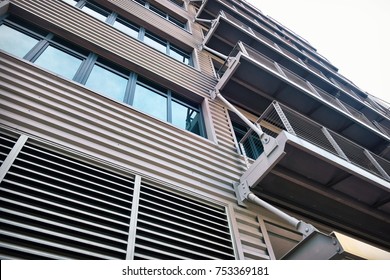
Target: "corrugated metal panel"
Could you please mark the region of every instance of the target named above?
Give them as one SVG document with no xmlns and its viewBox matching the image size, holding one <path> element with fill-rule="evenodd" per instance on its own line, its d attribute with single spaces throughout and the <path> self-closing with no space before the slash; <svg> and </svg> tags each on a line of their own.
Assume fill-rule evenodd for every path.
<svg viewBox="0 0 390 280">
<path fill-rule="evenodd" d="M 200 71 L 190 66 L 184 64 L 156 50 L 137 40 L 126 35 L 112 27 L 86 14 L 80 10 L 69 5 L 65 5 L 62 1 L 49 1 L 37 0 L 33 2 L 25 0 L 13 0 L 13 9 L 26 18 L 31 20 L 35 17 L 34 21 L 37 22 L 38 18 L 55 25 L 56 31 L 63 30 L 71 33 L 67 33 L 59 34 L 76 43 L 84 44 L 100 55 L 116 62 L 131 70 L 144 71 L 146 72 L 139 73 L 153 79 L 157 77 L 170 85 L 175 84 L 183 91 L 187 90 L 202 96 L 209 96 L 209 90 L 215 87 L 216 82 L 215 78 L 204 74 Z M 145 17 L 151 12 L 141 7 L 137 7 L 142 9 L 141 14 L 136 14 L 140 17 Z M 62 10 L 60 14 L 52 11 Z M 166 20 L 158 17 L 161 22 Z M 52 25 L 46 25 L 50 28 L 54 28 Z M 157 25 L 161 23 L 156 22 Z"/>
<path fill-rule="evenodd" d="M 251 260 L 252 259 L 260 260 L 263 259 L 270 259 L 268 254 L 266 245 L 257 220 L 256 214 L 253 213 L 256 211 L 252 211 L 236 206 L 234 209 L 237 223 L 239 228 L 240 237 L 244 254 L 245 259 Z"/>
<path fill-rule="evenodd" d="M 160 180 L 187 188 L 197 193 L 227 202 L 235 202 L 231 182 L 237 181 L 242 171 L 243 165 L 236 153 L 225 108 L 217 102 L 210 100 L 212 116 L 216 123 L 216 130 L 218 145 L 145 115 L 124 105 L 120 105 L 73 83 L 39 70 L 30 64 L 10 57 L 0 52 L 1 75 L 3 88 L 1 94 L 4 98 L 1 103 L 3 117 L 1 122 L 21 130 L 67 146 L 130 169 L 138 173 L 146 174 Z M 130 62 L 127 66 L 135 64 L 137 69 L 143 69 L 174 83 L 195 93 L 207 97 L 216 82 L 214 78 L 180 63 L 123 34 L 107 25 L 87 16 L 80 17 L 78 21 L 70 21 L 69 18 L 79 18 L 80 11 L 57 1 L 33 1 L 15 0 L 18 6 L 59 27 L 102 47 L 95 50 L 104 55 L 107 50 Z M 263 246 L 254 242 L 253 237 L 249 232 L 246 219 L 237 217 L 246 253 L 245 258 L 266 258 L 258 249 Z M 200 59 L 201 68 L 208 67 L 204 62 L 208 54 L 204 53 Z M 52 12 L 59 9 L 63 11 L 61 15 Z M 251 218 L 255 213 L 249 213 Z"/>
<path fill-rule="evenodd" d="M 144 166 L 151 166 L 149 172 L 174 181 L 192 185 L 199 189 L 206 188 L 208 192 L 220 193 L 224 196 L 231 197 L 232 191 L 230 183 L 237 180 L 242 172 L 236 162 L 237 154 L 229 153 L 207 140 L 141 113 L 135 110 L 112 101 L 72 83 L 64 84 L 62 80 L 54 81 L 46 71 L 31 72 L 35 67 L 19 60 L 14 60 L 13 64 L 4 53 L 1 61 L 3 74 L 2 107 L 4 122 L 37 135 L 50 138 L 55 142 L 64 142 L 112 160 L 119 161 L 133 169 L 144 171 Z"/>
</svg>

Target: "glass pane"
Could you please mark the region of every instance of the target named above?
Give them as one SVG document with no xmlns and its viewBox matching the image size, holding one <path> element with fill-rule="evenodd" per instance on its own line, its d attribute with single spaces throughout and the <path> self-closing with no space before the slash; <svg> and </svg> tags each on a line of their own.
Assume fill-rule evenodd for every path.
<svg viewBox="0 0 390 280">
<path fill-rule="evenodd" d="M 78 1 L 79 0 L 63 0 L 63 1 L 72 5 L 76 5 Z"/>
<path fill-rule="evenodd" d="M 141 85 L 137 84 L 136 86 L 134 99 L 133 104 L 134 107 L 139 109 L 151 115 L 163 120 L 167 121 L 167 98 Z"/>
<path fill-rule="evenodd" d="M 86 5 L 82 7 L 82 10 L 100 20 L 105 21 L 107 17 L 109 14 L 109 12 L 103 10 L 93 5 L 87 3 Z"/>
<path fill-rule="evenodd" d="M 183 129 L 190 131 L 199 135 L 200 135 L 200 113 L 196 111 L 195 110 L 174 101 L 172 103 L 172 124 L 173 124 Z"/>
<path fill-rule="evenodd" d="M 146 33 L 144 38 L 144 42 L 150 46 L 164 53 L 166 53 L 166 47 L 167 43 L 160 39 L 153 36 L 153 35 Z"/>
<path fill-rule="evenodd" d="M 49 46 L 38 58 L 34 63 L 65 77 L 69 79 L 72 79 L 76 73 L 82 62 L 82 60 L 76 57 L 58 49 L 51 46 Z"/>
<path fill-rule="evenodd" d="M 125 24 L 120 21 L 116 20 L 113 25 L 114 27 L 123 32 L 135 38 L 139 37 L 138 36 L 139 28 L 136 27 L 129 24 Z"/>
<path fill-rule="evenodd" d="M 171 48 L 170 51 L 170 56 L 184 63 L 189 65 L 190 63 L 189 55 L 177 50 L 173 48 Z"/>
<path fill-rule="evenodd" d="M 10 27 L 5 25 L 0 25 L 0 49 L 22 58 L 37 44 L 38 40 L 27 35 Z"/>
<path fill-rule="evenodd" d="M 149 9 L 161 16 L 165 18 L 167 18 L 167 14 L 163 11 L 152 5 L 149 5 Z"/>
<path fill-rule="evenodd" d="M 119 101 L 123 101 L 128 80 L 127 79 L 104 68 L 96 64 L 93 68 L 91 73 L 85 85 L 95 91 L 103 93 L 112 98 Z"/>
<path fill-rule="evenodd" d="M 170 21 L 175 24 L 184 29 L 185 29 L 186 25 L 186 24 L 175 18 L 171 16 L 168 16 L 169 21 Z"/>
</svg>

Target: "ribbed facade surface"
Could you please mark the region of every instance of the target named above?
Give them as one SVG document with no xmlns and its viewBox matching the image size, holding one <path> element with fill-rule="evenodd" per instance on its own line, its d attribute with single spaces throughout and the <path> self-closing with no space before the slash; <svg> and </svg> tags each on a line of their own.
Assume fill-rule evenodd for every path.
<svg viewBox="0 0 390 280">
<path fill-rule="evenodd" d="M 238 205 L 233 186 L 256 159 L 242 149 L 260 149 L 252 136 L 240 139 L 249 129 L 220 99 L 212 97 L 217 87 L 226 79 L 221 92 L 248 118 L 274 137 L 284 130 L 338 156 L 373 176 L 375 182 L 383 191 L 383 201 L 373 196 L 370 206 L 376 204 L 374 211 L 363 203 L 359 211 L 382 218 L 384 232 L 389 229 L 389 204 L 390 158 L 387 148 L 390 141 L 390 120 L 386 108 L 356 88 L 345 78 L 305 40 L 243 1 L 223 0 L 185 1 L 175 0 L 96 0 L 92 1 L 38 0 L 8 0 L 0 2 L 0 235 L 0 259 L 278 259 L 301 240 L 298 233 L 269 211 L 249 203 L 244 207 Z M 342 231 L 388 251 L 390 240 L 379 240 L 379 235 L 344 225 L 339 220 L 312 213 L 302 205 L 284 202 L 281 197 L 266 194 L 264 198 L 276 204 L 289 213 L 312 223 L 325 232 Z M 254 72 L 261 76 L 251 84 L 241 77 L 239 69 L 228 77 L 230 63 L 240 49 L 240 68 L 253 61 L 261 70 L 248 66 L 248 80 Z M 307 133 L 306 119 L 317 123 L 312 127 L 327 127 L 339 146 L 331 140 L 321 146 L 316 133 Z M 311 115 L 294 95 L 297 90 L 307 106 L 321 107 L 322 113 Z M 332 116 L 338 115 L 345 126 L 343 130 L 321 116 L 324 112 Z M 346 186 L 333 187 L 332 194 L 339 191 L 342 199 L 349 195 Z M 264 183 L 265 191 L 271 184 L 276 190 L 283 185 L 268 178 Z M 123 93 L 120 98 L 114 93 L 122 82 Z M 104 75 L 92 82 L 93 74 L 104 71 Z M 273 84 L 280 91 L 273 95 L 268 93 Z M 45 55 L 50 51 L 60 54 L 45 60 Z M 67 69 L 77 64 L 74 72 L 67 77 Z M 118 81 L 105 89 L 111 78 Z M 292 125 L 286 125 L 281 116 L 285 116 Z M 343 181 L 345 173 L 333 180 Z M 259 94 L 259 106 L 253 94 Z M 136 35 L 129 34 L 130 30 L 136 30 Z M 361 138 L 368 136 L 373 142 Z M 241 89 L 243 85 L 251 94 Z M 339 155 L 343 149 L 345 157 Z"/>
</svg>

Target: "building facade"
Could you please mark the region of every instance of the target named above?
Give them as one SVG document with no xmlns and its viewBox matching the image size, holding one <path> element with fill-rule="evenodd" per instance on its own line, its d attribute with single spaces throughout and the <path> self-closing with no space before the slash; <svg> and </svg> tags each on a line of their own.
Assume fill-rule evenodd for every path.
<svg viewBox="0 0 390 280">
<path fill-rule="evenodd" d="M 303 244 L 305 233 L 267 205 L 276 207 L 288 216 L 311 225 L 336 244 L 332 258 L 389 258 L 390 242 L 390 118 L 388 107 L 338 73 L 336 68 L 304 39 L 244 1 L 234 0 L 49 0 L 1 0 L 0 5 L 0 103 L 1 157 L 0 182 L 1 216 L 0 257 L 6 259 L 280 259 L 299 246 L 308 251 L 317 245 Z M 374 255 L 352 252 L 342 243 L 341 236 L 368 252 Z M 246 194 L 240 198 L 241 190 L 247 190 L 261 202 L 256 204 Z M 302 258 L 317 258 L 309 252 Z"/>
</svg>

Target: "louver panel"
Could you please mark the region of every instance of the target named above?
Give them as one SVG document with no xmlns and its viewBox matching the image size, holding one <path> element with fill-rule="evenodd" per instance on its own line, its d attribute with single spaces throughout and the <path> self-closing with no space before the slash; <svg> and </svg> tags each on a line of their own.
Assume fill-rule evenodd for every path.
<svg viewBox="0 0 390 280">
<path fill-rule="evenodd" d="M 224 207 L 213 207 L 207 204 L 173 193 L 166 191 L 154 186 L 143 184 L 141 188 L 136 236 L 135 253 L 135 259 L 234 259 L 234 254 L 227 217 Z"/>
<path fill-rule="evenodd" d="M 50 151 L 35 144 L 27 143 L 22 149 L 9 171 L 2 182 L 0 190 L 1 210 L 1 230 L 0 241 L 3 247 L 0 252 L 1 258 L 62 259 L 124 259 L 126 255 L 133 187 L 134 183 L 132 178 L 128 178 L 60 154 Z"/>
<path fill-rule="evenodd" d="M 17 137 L 9 135 L 4 133 L 0 133 L 0 166 L 4 161 L 7 156 L 13 147 L 17 140 Z"/>
</svg>

